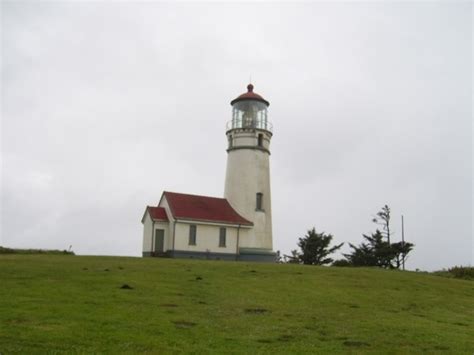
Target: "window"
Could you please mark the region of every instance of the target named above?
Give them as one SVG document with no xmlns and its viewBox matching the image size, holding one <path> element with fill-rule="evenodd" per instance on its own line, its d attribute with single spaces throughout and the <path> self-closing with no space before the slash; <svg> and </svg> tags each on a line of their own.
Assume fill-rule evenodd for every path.
<svg viewBox="0 0 474 355">
<path fill-rule="evenodd" d="M 222 227 L 220 228 L 219 239 L 219 247 L 226 247 L 226 228 Z"/>
<path fill-rule="evenodd" d="M 263 147 L 263 134 L 259 134 L 258 137 L 258 145 L 259 147 Z"/>
<path fill-rule="evenodd" d="M 196 245 L 196 225 L 190 225 L 189 234 L 189 245 Z"/>
<path fill-rule="evenodd" d="M 256 196 L 256 209 L 259 210 L 263 210 L 262 202 L 263 198 L 263 194 L 261 193 L 257 193 Z"/>
</svg>

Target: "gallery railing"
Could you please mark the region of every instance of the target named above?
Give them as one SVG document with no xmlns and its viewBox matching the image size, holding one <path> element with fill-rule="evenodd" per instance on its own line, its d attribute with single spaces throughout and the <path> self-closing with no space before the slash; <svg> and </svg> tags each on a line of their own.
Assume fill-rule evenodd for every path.
<svg viewBox="0 0 474 355">
<path fill-rule="evenodd" d="M 232 120 L 226 123 L 226 129 L 227 131 L 232 129 L 241 128 L 252 128 L 265 130 L 271 132 L 273 132 L 273 127 L 272 123 L 267 120 L 257 119 L 250 119 L 252 120 L 247 119 L 241 120 L 243 119 L 239 119 L 235 120 Z"/>
</svg>

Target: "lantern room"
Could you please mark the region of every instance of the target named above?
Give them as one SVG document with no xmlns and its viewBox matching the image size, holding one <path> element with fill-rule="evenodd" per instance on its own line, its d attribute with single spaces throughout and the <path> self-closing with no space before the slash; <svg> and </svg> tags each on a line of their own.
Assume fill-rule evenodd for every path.
<svg viewBox="0 0 474 355">
<path fill-rule="evenodd" d="M 268 119 L 268 110 L 269 102 L 259 95 L 253 92 L 254 86 L 250 83 L 247 87 L 247 92 L 241 95 L 232 101 L 231 100 L 232 110 L 232 121 L 228 123 L 227 128 L 228 130 L 241 128 L 246 129 L 260 129 L 272 132 L 272 126 Z"/>
</svg>

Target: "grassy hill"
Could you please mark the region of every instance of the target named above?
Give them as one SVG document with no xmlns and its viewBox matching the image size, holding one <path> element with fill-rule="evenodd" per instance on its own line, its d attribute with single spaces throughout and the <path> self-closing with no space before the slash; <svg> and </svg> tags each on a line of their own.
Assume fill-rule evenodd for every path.
<svg viewBox="0 0 474 355">
<path fill-rule="evenodd" d="M 98 257 L 59 255 L 0 255 L 0 353 L 124 353 L 148 352 L 153 353 L 187 352 L 202 353 L 366 353 L 439 353 L 472 354 L 474 349 L 474 282 L 451 279 L 424 274 L 373 269 L 331 268 L 305 266 L 148 258 Z"/>
</svg>

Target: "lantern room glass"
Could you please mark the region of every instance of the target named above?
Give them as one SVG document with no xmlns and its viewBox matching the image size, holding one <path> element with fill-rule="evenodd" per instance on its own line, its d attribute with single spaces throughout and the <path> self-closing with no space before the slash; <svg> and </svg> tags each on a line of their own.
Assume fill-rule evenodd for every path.
<svg viewBox="0 0 474 355">
<path fill-rule="evenodd" d="M 239 101 L 233 105 L 232 128 L 255 128 L 267 130 L 270 130 L 267 114 L 267 105 L 261 102 L 254 100 L 246 100 L 244 101 Z"/>
</svg>

